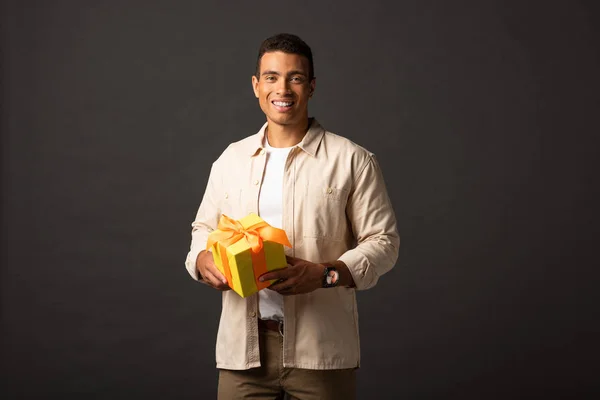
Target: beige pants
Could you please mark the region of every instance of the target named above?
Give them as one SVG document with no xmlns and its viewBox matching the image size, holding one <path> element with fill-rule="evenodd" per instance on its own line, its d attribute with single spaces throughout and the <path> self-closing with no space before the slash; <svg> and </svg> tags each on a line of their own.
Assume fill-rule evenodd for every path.
<svg viewBox="0 0 600 400">
<path fill-rule="evenodd" d="M 282 360 L 283 337 L 277 332 L 266 330 L 260 330 L 260 347 L 261 367 L 247 370 L 236 371 L 232 370 L 219 370 L 218 400 L 257 399 L 271 400 L 284 399 L 315 400 L 351 400 L 356 398 L 355 390 L 356 382 L 355 369 L 329 370 L 314 370 L 291 368 L 283 368 Z"/>
</svg>

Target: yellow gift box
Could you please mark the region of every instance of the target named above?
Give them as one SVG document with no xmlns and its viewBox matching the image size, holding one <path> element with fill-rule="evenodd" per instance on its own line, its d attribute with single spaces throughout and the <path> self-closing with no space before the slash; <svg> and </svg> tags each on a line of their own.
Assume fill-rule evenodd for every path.
<svg viewBox="0 0 600 400">
<path fill-rule="evenodd" d="M 271 226 L 256 214 L 250 214 L 239 220 L 235 220 L 223 214 L 218 224 L 218 229 L 210 233 L 207 243 L 207 250 L 212 251 L 215 264 L 225 277 L 229 286 L 242 297 L 247 297 L 270 285 L 272 281 L 259 282 L 258 278 L 266 272 L 286 267 L 287 263 L 284 251 L 283 245 L 291 247 L 285 231 Z"/>
</svg>

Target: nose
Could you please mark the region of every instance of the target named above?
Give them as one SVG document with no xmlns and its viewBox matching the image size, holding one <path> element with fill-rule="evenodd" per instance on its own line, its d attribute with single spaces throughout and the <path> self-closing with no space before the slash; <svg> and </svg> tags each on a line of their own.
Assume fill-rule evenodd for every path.
<svg viewBox="0 0 600 400">
<path fill-rule="evenodd" d="M 277 83 L 277 89 L 276 91 L 278 95 L 286 95 L 291 94 L 291 90 L 290 83 L 288 79 L 279 79 Z"/>
</svg>

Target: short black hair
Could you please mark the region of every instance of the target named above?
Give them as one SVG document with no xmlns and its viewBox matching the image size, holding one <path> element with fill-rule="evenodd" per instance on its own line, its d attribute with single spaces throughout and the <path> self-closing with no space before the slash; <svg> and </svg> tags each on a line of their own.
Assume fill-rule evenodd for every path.
<svg viewBox="0 0 600 400">
<path fill-rule="evenodd" d="M 309 80 L 314 79 L 314 69 L 312 52 L 310 47 L 299 37 L 295 35 L 287 33 L 280 33 L 265 39 L 262 43 L 259 49 L 256 67 L 256 77 L 260 80 L 260 64 L 262 57 L 265 53 L 279 51 L 290 54 L 297 54 L 306 57 L 309 62 Z"/>
</svg>

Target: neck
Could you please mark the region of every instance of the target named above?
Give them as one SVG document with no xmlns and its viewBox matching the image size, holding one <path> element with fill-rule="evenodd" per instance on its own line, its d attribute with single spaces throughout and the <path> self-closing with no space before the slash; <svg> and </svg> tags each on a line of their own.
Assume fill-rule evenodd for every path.
<svg viewBox="0 0 600 400">
<path fill-rule="evenodd" d="M 270 146 L 276 148 L 281 148 L 292 147 L 299 143 L 304 138 L 309 126 L 309 120 L 307 117 L 302 124 L 294 125 L 280 125 L 267 121 L 269 122 L 265 131 Z"/>
</svg>

